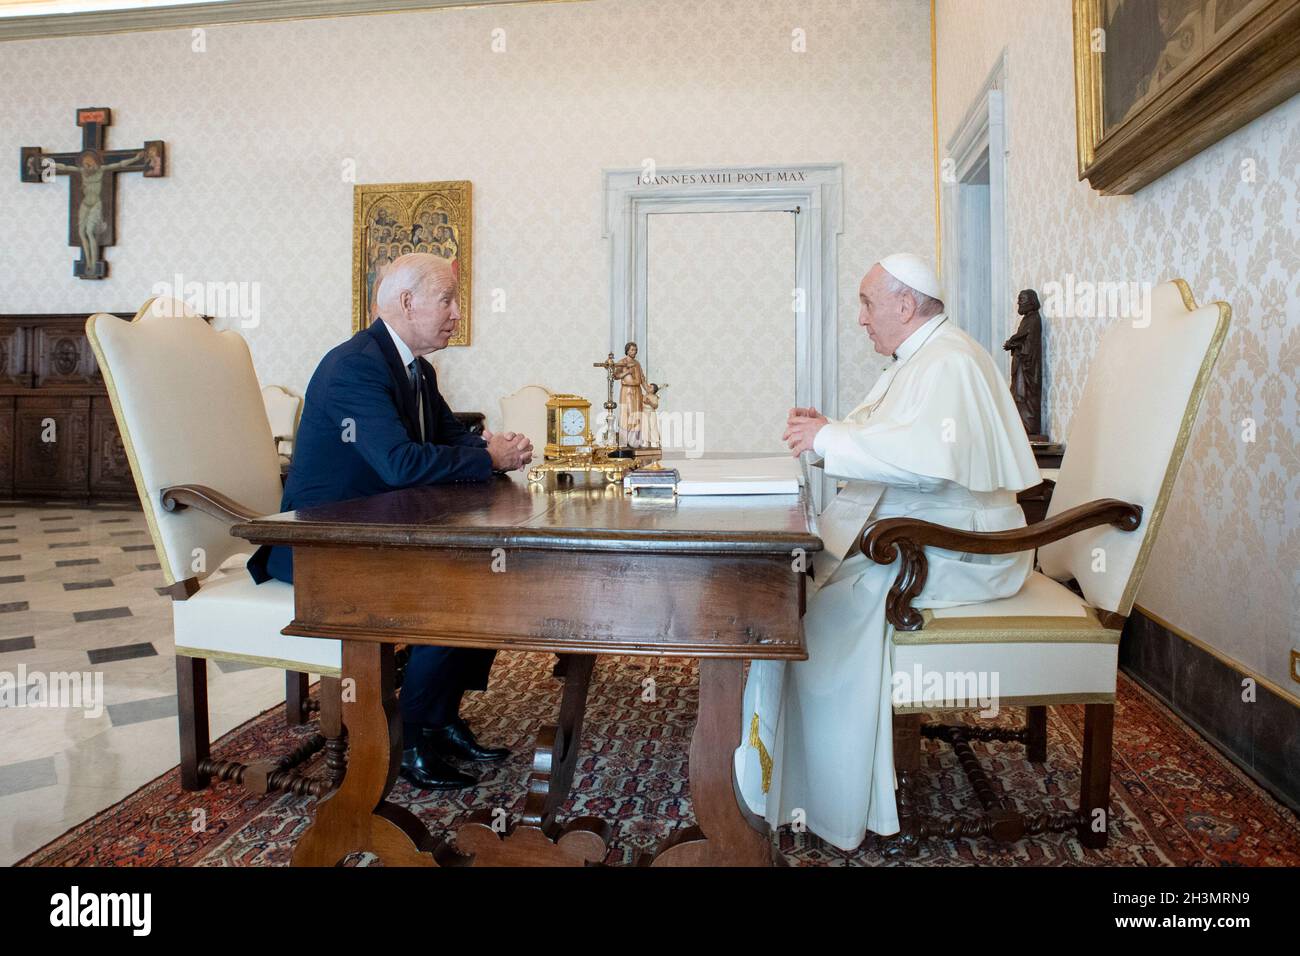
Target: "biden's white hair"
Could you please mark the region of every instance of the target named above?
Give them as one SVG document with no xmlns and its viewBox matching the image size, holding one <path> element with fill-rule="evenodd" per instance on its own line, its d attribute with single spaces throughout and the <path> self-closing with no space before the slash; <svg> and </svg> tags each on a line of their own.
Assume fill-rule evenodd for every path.
<svg viewBox="0 0 1300 956">
<path fill-rule="evenodd" d="M 431 293 L 450 286 L 456 280 L 451 260 L 428 253 L 408 253 L 397 258 L 383 272 L 379 279 L 376 294 L 376 307 L 378 312 L 391 311 L 397 307 L 402 293 L 408 291 L 418 294 Z"/>
</svg>

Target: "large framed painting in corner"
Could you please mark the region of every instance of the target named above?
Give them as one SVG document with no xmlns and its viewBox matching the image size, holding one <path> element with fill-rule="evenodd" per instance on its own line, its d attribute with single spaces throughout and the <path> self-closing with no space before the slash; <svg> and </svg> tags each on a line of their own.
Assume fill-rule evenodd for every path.
<svg viewBox="0 0 1300 956">
<path fill-rule="evenodd" d="M 353 254 L 353 332 L 367 327 L 371 322 L 375 281 L 385 267 L 403 253 L 428 252 L 453 260 L 457 269 L 461 323 L 449 346 L 468 346 L 471 340 L 472 271 L 472 190 L 470 181 L 355 185 L 354 190 Z"/>
<path fill-rule="evenodd" d="M 1074 45 L 1079 176 L 1103 193 L 1129 195 L 1300 90 L 1300 0 L 1074 0 Z"/>
</svg>

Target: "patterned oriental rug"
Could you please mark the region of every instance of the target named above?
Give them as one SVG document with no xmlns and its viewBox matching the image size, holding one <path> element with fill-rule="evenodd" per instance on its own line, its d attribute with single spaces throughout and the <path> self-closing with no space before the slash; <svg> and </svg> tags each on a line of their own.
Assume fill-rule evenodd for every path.
<svg viewBox="0 0 1300 956">
<path fill-rule="evenodd" d="M 891 840 L 870 836 L 854 853 L 843 853 L 810 834 L 780 830 L 780 849 L 794 865 L 1054 866 L 1300 865 L 1300 821 L 1146 692 L 1120 674 L 1116 720 L 1110 845 L 1105 851 L 1087 851 L 1065 835 L 1032 837 L 1011 846 L 980 840 L 928 841 L 915 861 L 897 857 Z M 694 661 L 600 658 L 592 682 L 575 792 L 561 816 L 598 815 L 611 823 L 614 835 L 607 863 L 629 863 L 640 850 L 653 848 L 673 830 L 693 822 L 690 798 L 685 785 L 689 740 L 696 712 L 697 690 Z M 19 862 L 26 866 L 237 866 L 288 865 L 295 840 L 314 818 L 315 798 L 286 795 L 253 796 L 225 782 L 198 793 L 183 792 L 175 769 Z M 521 810 L 535 732 L 557 716 L 560 682 L 549 675 L 555 658 L 540 654 L 500 653 L 487 692 L 467 695 L 464 713 L 483 741 L 512 746 L 513 758 L 488 770 L 479 788 L 449 795 L 416 793 L 400 778 L 390 798 L 412 809 L 433 832 L 444 832 L 483 807 L 504 807 L 513 818 Z M 992 777 L 1022 806 L 1064 811 L 1076 801 L 1083 718 L 1081 706 L 1050 709 L 1047 765 L 1039 769 L 1027 762 L 1020 744 L 973 744 Z M 286 751 L 309 729 L 288 729 L 277 707 L 233 730 L 214 746 L 214 756 L 247 760 Z M 924 792 L 932 813 L 946 813 L 979 805 L 949 747 L 926 740 Z M 998 719 L 1009 727 L 1021 722 L 1024 712 L 1012 709 Z M 643 702 L 643 680 L 653 677 L 656 701 Z M 322 772 L 318 753 L 308 772 Z M 195 833 L 196 819 L 207 825 Z"/>
</svg>

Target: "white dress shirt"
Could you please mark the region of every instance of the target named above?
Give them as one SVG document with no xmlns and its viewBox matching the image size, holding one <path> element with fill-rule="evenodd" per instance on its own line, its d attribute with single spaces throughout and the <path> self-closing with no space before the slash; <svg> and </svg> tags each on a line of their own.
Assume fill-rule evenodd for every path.
<svg viewBox="0 0 1300 956">
<path fill-rule="evenodd" d="M 409 371 L 411 364 L 415 359 L 415 355 L 411 349 L 393 329 L 386 321 L 384 325 L 390 336 L 399 354 L 403 367 Z"/>
</svg>

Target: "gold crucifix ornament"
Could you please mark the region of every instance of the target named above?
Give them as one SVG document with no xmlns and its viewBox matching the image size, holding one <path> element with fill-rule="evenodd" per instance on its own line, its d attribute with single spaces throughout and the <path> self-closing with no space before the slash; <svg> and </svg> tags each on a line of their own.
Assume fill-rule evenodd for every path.
<svg viewBox="0 0 1300 956">
<path fill-rule="evenodd" d="M 604 362 L 593 363 L 593 367 L 605 369 L 607 376 L 607 398 L 603 404 L 606 414 L 602 435 L 612 435 L 612 440 L 601 442 L 606 457 L 617 459 L 636 459 L 636 450 L 626 442 L 629 436 L 622 418 L 626 417 L 627 408 L 619 418 L 613 415 L 618 406 L 613 397 L 615 382 L 619 382 L 621 392 L 631 395 L 634 390 L 626 384 L 629 373 L 629 360 L 639 375 L 641 366 L 635 362 L 635 343 L 628 343 L 623 359 L 616 360 L 611 351 Z M 631 361 L 625 354 L 631 350 Z M 636 414 L 640 411 L 638 402 Z"/>
</svg>

